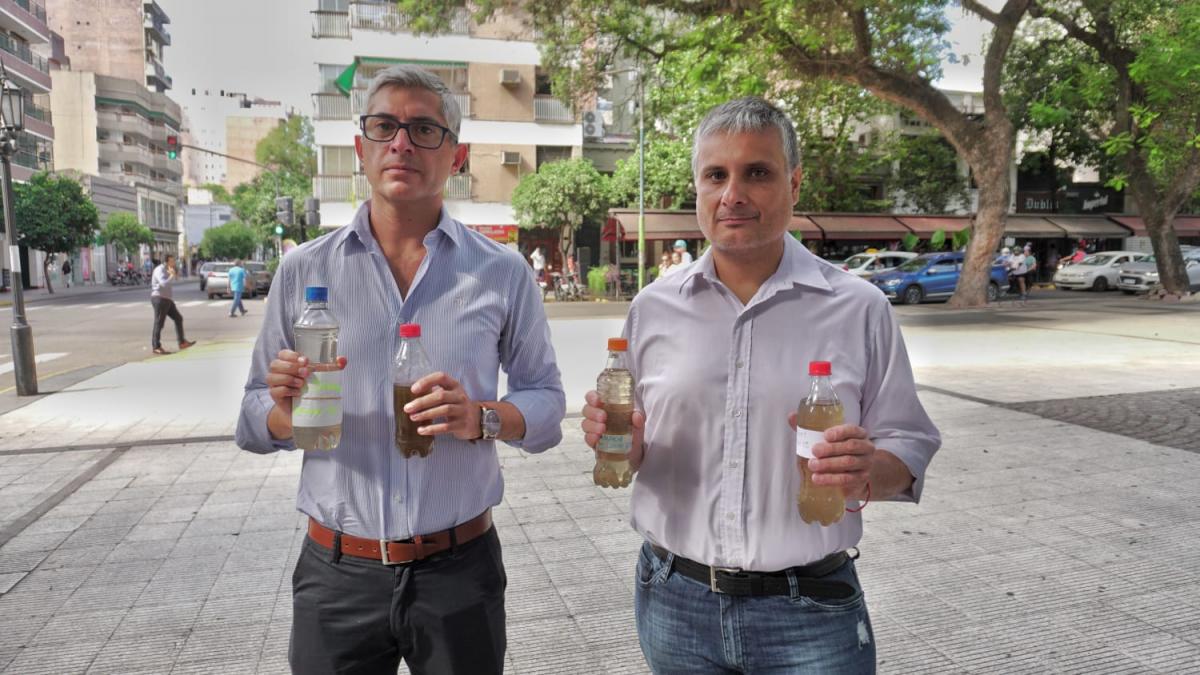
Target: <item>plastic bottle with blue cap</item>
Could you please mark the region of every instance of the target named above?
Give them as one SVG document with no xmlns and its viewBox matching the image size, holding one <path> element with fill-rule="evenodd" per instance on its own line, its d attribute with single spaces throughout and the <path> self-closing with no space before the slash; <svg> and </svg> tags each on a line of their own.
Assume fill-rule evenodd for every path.
<svg viewBox="0 0 1200 675">
<path fill-rule="evenodd" d="M 308 286 L 305 290 L 305 308 L 293 328 L 295 350 L 308 359 L 309 375 L 299 397 L 293 401 L 292 420 L 294 442 L 299 449 L 329 451 L 335 449 L 340 442 L 343 417 L 342 390 L 342 372 L 338 365 L 337 349 L 339 326 L 328 306 L 328 287 Z"/>
</svg>

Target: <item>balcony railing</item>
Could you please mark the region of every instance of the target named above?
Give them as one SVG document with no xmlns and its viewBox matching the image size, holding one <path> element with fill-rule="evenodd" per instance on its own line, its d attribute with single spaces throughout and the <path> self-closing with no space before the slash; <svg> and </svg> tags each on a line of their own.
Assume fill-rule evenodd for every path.
<svg viewBox="0 0 1200 675">
<path fill-rule="evenodd" d="M 47 108 L 43 108 L 32 102 L 27 99 L 24 107 L 25 113 L 29 116 L 39 120 L 48 124 L 52 124 L 51 111 Z"/>
<path fill-rule="evenodd" d="M 350 2 L 350 25 L 355 29 L 372 30 L 388 32 L 409 32 L 412 18 L 400 12 L 395 3 L 363 2 Z M 459 35 L 469 35 L 471 22 L 468 10 L 460 10 L 452 19 L 448 33 Z"/>
<path fill-rule="evenodd" d="M 165 46 L 171 45 L 171 37 L 163 22 L 147 14 L 145 19 L 144 26 L 147 31 L 157 35 L 158 41 Z"/>
<path fill-rule="evenodd" d="M 313 19 L 312 38 L 350 38 L 350 18 L 348 12 L 316 10 L 312 12 Z"/>
<path fill-rule="evenodd" d="M 354 89 L 351 93 L 350 102 L 351 100 L 350 110 L 351 116 L 356 117 L 362 115 L 367 114 L 367 95 L 368 91 L 365 89 Z M 468 93 L 456 93 L 452 94 L 459 105 L 463 119 L 470 117 L 470 104 L 471 98 Z"/>
<path fill-rule="evenodd" d="M 566 105 L 557 99 L 550 96 L 539 95 L 534 97 L 535 119 L 539 121 L 566 122 L 574 122 L 574 115 L 572 110 Z"/>
<path fill-rule="evenodd" d="M 451 175 L 444 189 L 444 197 L 447 199 L 471 199 L 471 178 L 469 174 L 460 174 Z"/>
<path fill-rule="evenodd" d="M 34 53 L 27 44 L 15 41 L 9 36 L 4 34 L 0 34 L 0 49 L 14 55 L 21 60 L 31 65 L 43 73 L 49 74 L 49 67 L 46 59 Z"/>
<path fill-rule="evenodd" d="M 47 19 L 46 11 L 43 5 L 39 3 L 31 2 L 28 0 L 14 0 L 15 4 L 16 4 L 32 14 L 43 23 L 45 23 Z"/>
<path fill-rule="evenodd" d="M 371 188 L 364 173 L 349 175 L 319 175 L 314 178 L 314 196 L 322 201 L 359 203 L 371 197 Z M 471 177 L 466 174 L 457 174 L 450 177 L 444 190 L 444 197 L 448 199 L 471 199 Z"/>
<path fill-rule="evenodd" d="M 351 120 L 351 100 L 341 93 L 318 93 L 313 95 L 315 114 L 315 118 L 319 120 Z"/>
</svg>

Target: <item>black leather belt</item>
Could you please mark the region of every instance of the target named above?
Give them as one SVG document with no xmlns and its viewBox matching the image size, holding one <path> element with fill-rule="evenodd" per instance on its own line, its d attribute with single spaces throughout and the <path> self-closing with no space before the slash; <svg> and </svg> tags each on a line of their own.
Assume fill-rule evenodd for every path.
<svg viewBox="0 0 1200 675">
<path fill-rule="evenodd" d="M 674 571 L 709 586 L 712 592 L 738 596 L 791 595 L 792 588 L 789 576 L 793 577 L 800 595 L 818 599 L 846 599 L 852 597 L 856 591 L 852 585 L 842 581 L 821 579 L 844 565 L 851 557 L 845 550 L 830 555 L 814 563 L 773 572 L 755 572 L 726 568 L 712 567 L 675 555 L 671 566 Z M 658 558 L 665 561 L 670 553 L 664 549 L 652 544 L 651 548 Z"/>
</svg>

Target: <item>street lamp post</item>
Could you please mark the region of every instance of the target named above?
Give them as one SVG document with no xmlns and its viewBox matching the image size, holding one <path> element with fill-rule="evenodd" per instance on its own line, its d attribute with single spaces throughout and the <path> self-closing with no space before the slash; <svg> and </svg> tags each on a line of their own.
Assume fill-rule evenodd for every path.
<svg viewBox="0 0 1200 675">
<path fill-rule="evenodd" d="M 6 71 L 0 69 L 0 170 L 3 174 L 2 196 L 5 222 L 8 231 L 13 287 L 13 323 L 10 330 L 17 396 L 29 396 L 38 394 L 32 330 L 26 319 L 22 285 L 17 226 L 14 215 L 11 175 L 11 158 L 17 147 L 17 137 L 24 125 L 24 93 L 8 80 Z"/>
</svg>

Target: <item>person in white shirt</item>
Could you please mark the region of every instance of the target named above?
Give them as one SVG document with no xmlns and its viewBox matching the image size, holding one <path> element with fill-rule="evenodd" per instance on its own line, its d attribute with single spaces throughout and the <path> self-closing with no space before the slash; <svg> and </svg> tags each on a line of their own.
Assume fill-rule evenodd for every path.
<svg viewBox="0 0 1200 675">
<path fill-rule="evenodd" d="M 544 280 L 545 262 L 545 256 L 540 247 L 536 247 L 530 255 L 532 266 L 535 273 L 535 278 L 540 282 Z"/>
<path fill-rule="evenodd" d="M 635 386 L 634 438 L 630 460 L 637 470 L 631 502 L 631 524 L 646 539 L 637 566 L 635 613 L 641 647 L 651 670 L 658 674 L 757 672 L 867 673 L 875 670 L 874 636 L 853 561 L 862 532 L 862 517 L 853 511 L 829 527 L 803 522 L 796 508 L 802 479 L 795 453 L 794 413 L 808 391 L 810 361 L 832 361 L 832 381 L 844 408 L 845 424 L 826 431 L 809 464 L 816 484 L 841 487 L 849 512 L 877 500 L 918 501 L 926 469 L 941 439 L 918 399 L 904 343 L 888 300 L 872 285 L 817 258 L 787 233 L 802 177 L 794 127 L 780 111 L 759 97 L 731 101 L 710 111 L 696 131 L 693 153 L 698 223 L 711 245 L 696 263 L 641 291 L 633 302 L 624 329 Z M 596 392 L 588 392 L 582 425 L 586 441 L 594 448 L 606 425 Z"/>
<path fill-rule="evenodd" d="M 692 255 L 688 252 L 686 241 L 679 239 L 674 242 L 673 248 L 675 253 L 679 254 L 680 260 L 678 264 L 690 264 L 694 259 Z"/>
</svg>

